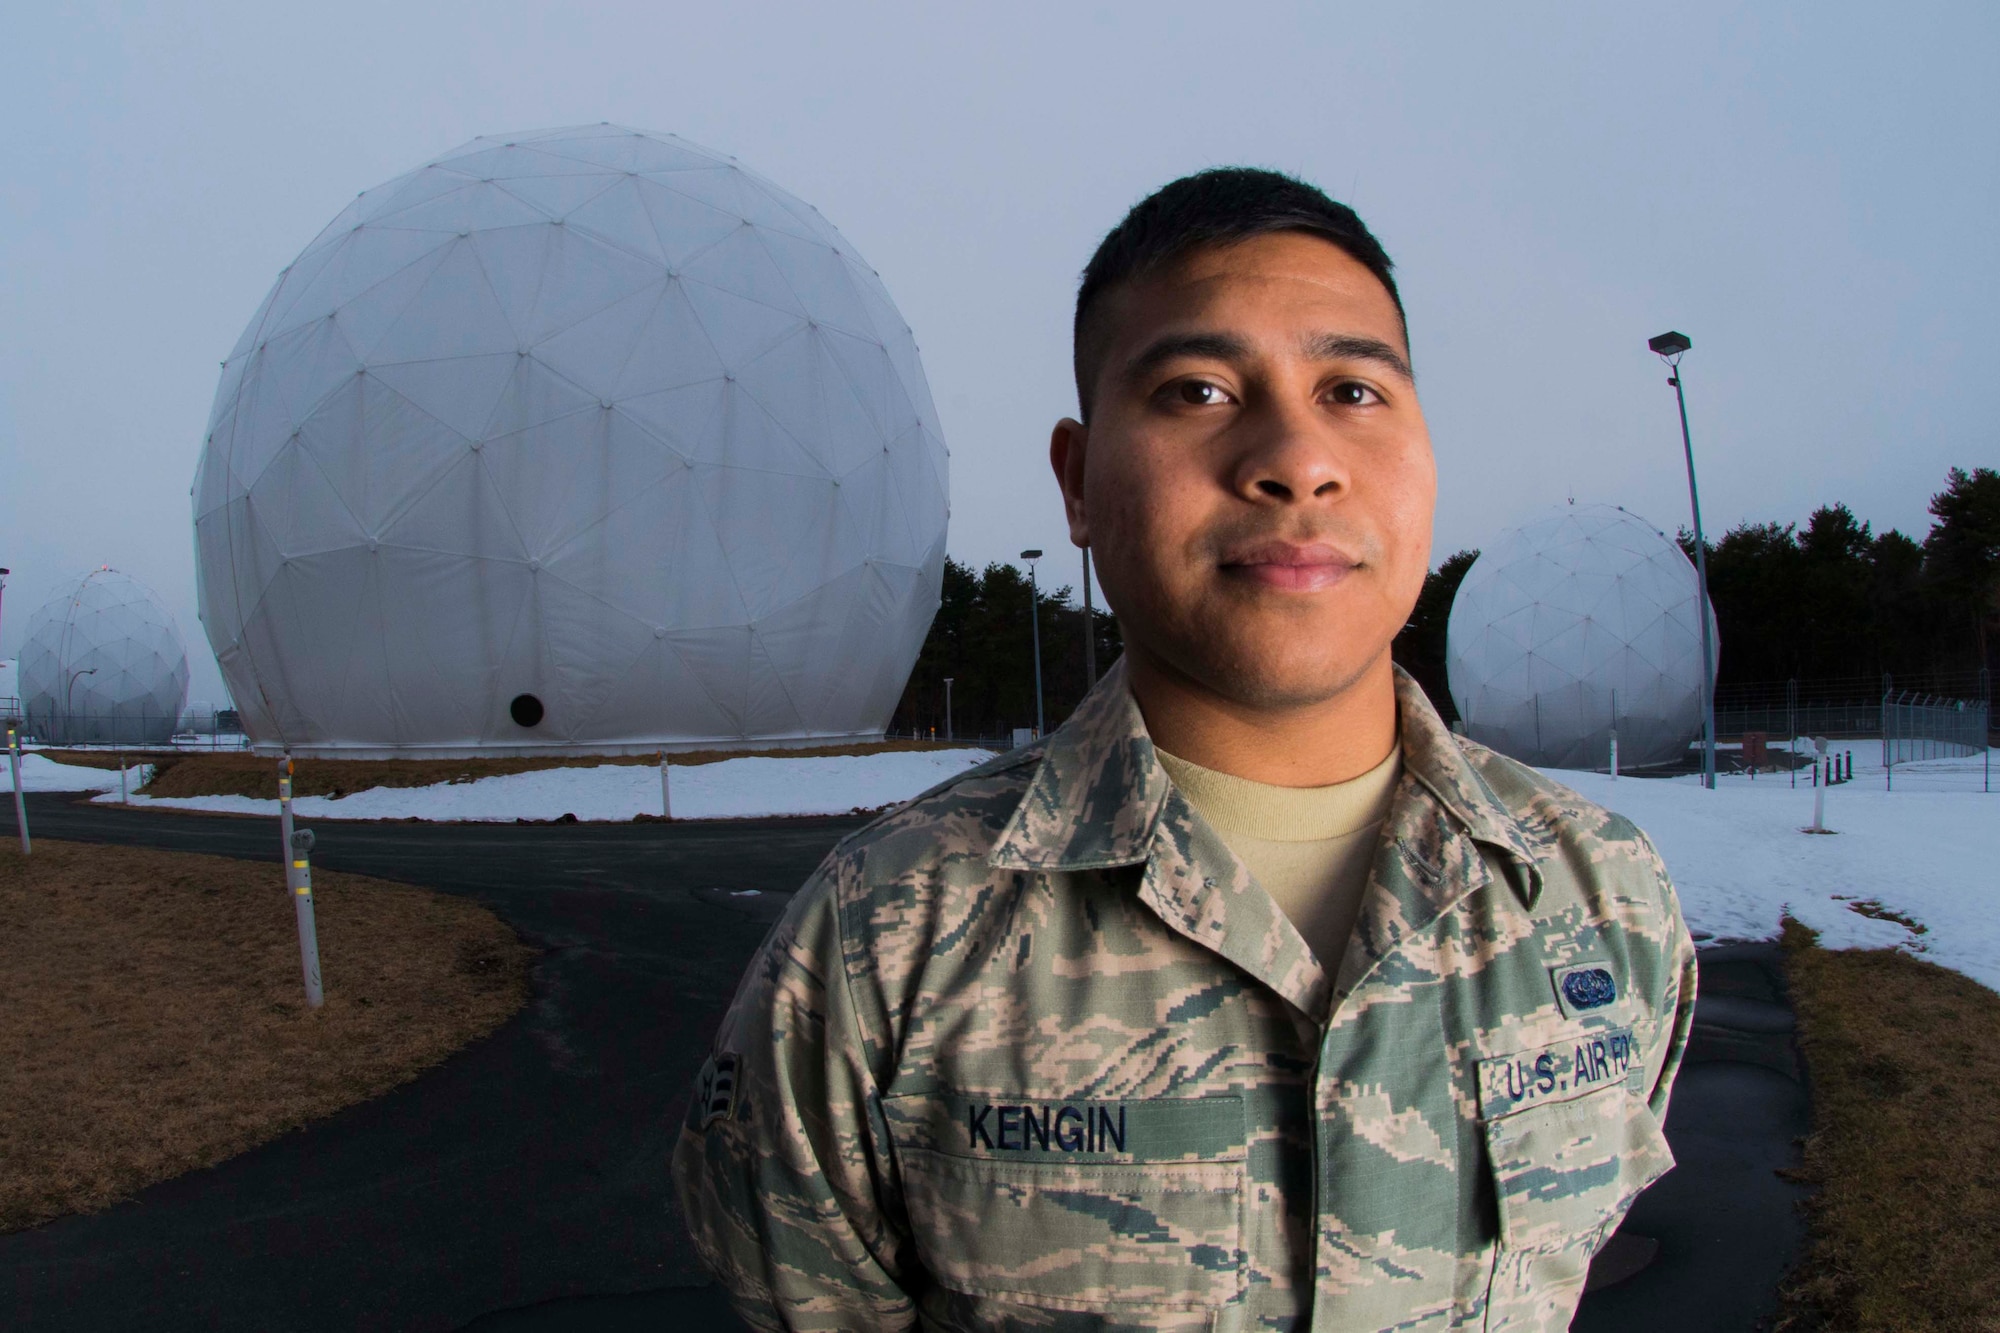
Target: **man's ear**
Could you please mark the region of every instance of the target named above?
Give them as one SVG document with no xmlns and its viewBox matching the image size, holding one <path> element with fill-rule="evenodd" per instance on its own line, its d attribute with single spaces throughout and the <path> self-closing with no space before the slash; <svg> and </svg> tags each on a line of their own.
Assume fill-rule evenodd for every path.
<svg viewBox="0 0 2000 1333">
<path fill-rule="evenodd" d="M 1049 453 L 1050 463 L 1062 492 L 1071 542 L 1078 547 L 1089 547 L 1090 538 L 1085 500 L 1085 468 L 1088 445 L 1088 427 L 1079 421 L 1068 417 L 1060 420 L 1052 430 Z"/>
</svg>

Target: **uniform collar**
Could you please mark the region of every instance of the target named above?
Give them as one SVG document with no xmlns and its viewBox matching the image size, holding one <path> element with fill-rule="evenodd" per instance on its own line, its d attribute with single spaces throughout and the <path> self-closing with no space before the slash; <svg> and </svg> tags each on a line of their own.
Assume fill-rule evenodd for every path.
<svg viewBox="0 0 2000 1333">
<path fill-rule="evenodd" d="M 998 868 L 1045 871 L 1105 868 L 1141 863 L 1149 856 L 1159 818 L 1172 787 L 1127 684 L 1126 661 L 1121 657 L 1096 684 L 1068 720 L 1043 742 L 1043 754 L 1033 779 L 988 859 Z"/>
<path fill-rule="evenodd" d="M 1440 717 L 1419 684 L 1399 666 L 1394 671 L 1405 771 L 1427 788 L 1474 840 L 1504 849 L 1524 865 L 1531 866 L 1537 861 L 1536 843 L 1485 781 Z"/>
<path fill-rule="evenodd" d="M 1128 686 L 1123 657 L 1103 677 L 1065 723 L 1046 739 L 1035 776 L 988 858 L 998 868 L 1044 871 L 1097 869 L 1141 863 L 1151 854 L 1163 811 L 1173 789 Z M 1406 773 L 1415 778 L 1475 840 L 1499 847 L 1528 867 L 1536 861 L 1533 842 L 1478 773 L 1414 679 L 1396 667 L 1395 684 Z"/>
</svg>

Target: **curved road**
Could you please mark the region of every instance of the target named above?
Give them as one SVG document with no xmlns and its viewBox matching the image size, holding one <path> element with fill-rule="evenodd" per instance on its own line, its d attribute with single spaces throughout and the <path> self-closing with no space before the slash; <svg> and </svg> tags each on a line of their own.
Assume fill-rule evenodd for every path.
<svg viewBox="0 0 2000 1333">
<path fill-rule="evenodd" d="M 666 1165 L 690 1085 L 742 969 L 783 900 L 860 817 L 665 824 L 504 825 L 315 821 L 317 864 L 475 897 L 542 950 L 528 1007 L 506 1026 L 413 1083 L 220 1165 L 162 1184 L 111 1210 L 0 1237 L 0 1305 L 7 1329 L 478 1330 L 739 1329 L 692 1256 L 672 1205 Z M 1575 1330 L 1751 1330 L 1773 1311 L 1776 1281 L 1798 1246 L 1797 1191 L 1774 1176 L 1806 1129 L 1806 1099 L 1773 950 L 1757 945 L 1705 951 L 1696 1036 L 1666 1129 L 1681 1166 L 1639 1202 L 1625 1230 L 1657 1239 L 1658 1258 L 1636 1276 L 1587 1297 Z M 275 821 L 89 807 L 63 795 L 28 795 L 31 828 L 40 837 L 131 844 L 266 860 L 279 875 Z M 716 888 L 770 894 L 762 911 L 732 907 Z"/>
<path fill-rule="evenodd" d="M 840 836 L 865 821 L 852 817 L 675 824 L 480 825 L 314 821 L 316 865 L 462 893 L 484 903 L 540 949 L 529 1007 L 498 1032 L 412 1083 L 218 1166 L 168 1182 L 104 1213 L 0 1237 L 0 1324 L 9 1329 L 450 1330 L 511 1306 L 706 1284 L 670 1205 L 666 1162 L 693 1077 L 741 972 L 769 923 L 703 900 L 702 888 L 795 890 Z M 37 837 L 136 844 L 270 861 L 279 876 L 275 821 L 91 808 L 62 795 L 28 795 L 30 826 Z M 707 1301 L 715 1327 L 734 1327 L 713 1295 L 680 1291 L 671 1327 L 698 1328 L 689 1301 Z M 606 1302 L 578 1327 L 617 1328 L 620 1302 Z"/>
</svg>

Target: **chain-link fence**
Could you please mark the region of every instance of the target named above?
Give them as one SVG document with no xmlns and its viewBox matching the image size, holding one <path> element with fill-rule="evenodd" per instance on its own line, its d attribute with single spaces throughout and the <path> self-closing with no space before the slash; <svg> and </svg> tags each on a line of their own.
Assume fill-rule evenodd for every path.
<svg viewBox="0 0 2000 1333">
<path fill-rule="evenodd" d="M 72 748 L 89 747 L 111 749 L 240 749 L 249 746 L 235 710 L 206 710 L 167 717 L 138 710 L 102 713 L 67 712 L 37 705 L 33 700 L 25 709 L 18 698 L 0 698 L 0 718 L 17 728 L 23 744 Z"/>
<path fill-rule="evenodd" d="M 1783 703 L 1729 706 L 1718 699 L 1716 725 L 1718 738 L 1739 737 L 1748 732 L 1760 732 L 1770 737 L 1809 736 L 1856 737 L 1878 735 L 1882 721 L 1880 698 L 1800 702 L 1787 706 Z"/>
<path fill-rule="evenodd" d="M 1884 702 L 1894 698 L 1925 699 L 1928 706 L 1941 704 L 1953 707 L 1963 700 L 1967 709 L 1982 708 L 1989 730 L 1992 722 L 1990 675 L 1983 671 L 1934 674 L 1898 680 L 1881 677 L 1728 684 L 1717 688 L 1716 721 L 1718 737 L 1733 738 L 1758 731 L 1772 738 L 1819 735 L 1849 739 L 1885 737 Z M 1978 723 L 1955 717 L 1950 723 L 1955 738 Z"/>
<path fill-rule="evenodd" d="M 1990 703 L 1985 699 L 1968 700 L 1886 691 L 1880 705 L 1883 766 L 1933 759 L 1962 758 L 1980 754 L 1988 746 Z"/>
</svg>

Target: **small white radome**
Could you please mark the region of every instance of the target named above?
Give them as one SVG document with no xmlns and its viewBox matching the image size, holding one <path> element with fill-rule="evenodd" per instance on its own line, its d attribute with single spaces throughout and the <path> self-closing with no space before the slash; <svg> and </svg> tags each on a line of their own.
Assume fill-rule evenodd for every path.
<svg viewBox="0 0 2000 1333">
<path fill-rule="evenodd" d="M 1697 577 L 1693 566 L 1674 541 L 1622 507 L 1568 504 L 1552 515 L 1508 532 L 1482 551 L 1457 590 L 1448 623 L 1447 664 L 1451 696 L 1470 737 L 1516 759 L 1542 767 L 1595 768 L 1607 766 L 1611 730 L 1616 725 L 1621 766 L 1636 768 L 1677 762 L 1701 730 L 1703 671 Z"/>
<path fill-rule="evenodd" d="M 189 671 L 184 644 L 172 614 L 147 587 L 122 572 L 106 567 L 83 574 L 31 616 L 18 661 L 19 691 L 27 728 L 35 736 L 50 743 L 150 745 L 165 743 L 175 730 L 186 699 Z"/>
</svg>

